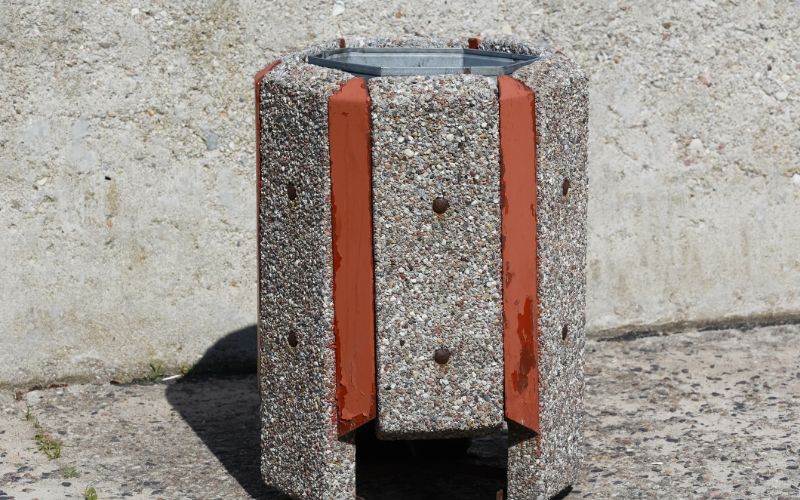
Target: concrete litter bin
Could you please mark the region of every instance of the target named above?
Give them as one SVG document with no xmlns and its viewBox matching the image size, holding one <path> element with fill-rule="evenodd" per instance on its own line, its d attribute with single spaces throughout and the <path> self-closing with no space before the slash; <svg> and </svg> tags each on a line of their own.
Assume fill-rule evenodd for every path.
<svg viewBox="0 0 800 500">
<path fill-rule="evenodd" d="M 259 378 L 262 403 L 262 473 L 267 483 L 297 498 L 353 498 L 355 494 L 355 430 L 373 419 L 378 439 L 417 439 L 480 436 L 508 428 L 507 499 L 552 497 L 574 482 L 580 467 L 584 342 L 588 98 L 586 77 L 566 56 L 511 39 L 441 41 L 436 39 L 344 39 L 285 57 L 271 64 L 256 76 L 258 188 L 259 296 Z"/>
</svg>

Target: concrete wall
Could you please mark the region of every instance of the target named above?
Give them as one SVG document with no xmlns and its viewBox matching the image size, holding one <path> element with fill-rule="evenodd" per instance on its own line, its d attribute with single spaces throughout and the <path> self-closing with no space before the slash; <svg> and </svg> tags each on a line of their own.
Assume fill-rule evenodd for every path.
<svg viewBox="0 0 800 500">
<path fill-rule="evenodd" d="M 150 362 L 163 362 L 169 370 L 193 364 L 217 339 L 255 322 L 255 195 L 252 75 L 278 54 L 321 40 L 352 34 L 422 34 L 466 36 L 509 33 L 563 47 L 591 74 L 589 325 L 593 331 L 634 328 L 685 321 L 701 323 L 740 317 L 773 320 L 800 316 L 800 6 L 798 2 L 506 1 L 304 1 L 288 2 L 90 1 L 0 2 L 0 384 L 17 385 L 63 380 L 124 378 L 146 374 Z"/>
</svg>

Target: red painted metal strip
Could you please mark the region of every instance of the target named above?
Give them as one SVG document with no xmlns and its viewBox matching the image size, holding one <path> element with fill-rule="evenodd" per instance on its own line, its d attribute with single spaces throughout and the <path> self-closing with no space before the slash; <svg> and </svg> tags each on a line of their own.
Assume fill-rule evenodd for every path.
<svg viewBox="0 0 800 500">
<path fill-rule="evenodd" d="M 345 434 L 375 418 L 377 410 L 376 393 L 374 291 L 374 277 L 372 233 L 370 100 L 365 79 L 353 78 L 329 99 L 329 136 L 331 171 L 331 206 L 333 237 L 333 283 L 334 329 L 336 348 L 336 370 L 339 436 Z"/>
<path fill-rule="evenodd" d="M 499 76 L 498 80 L 500 105 L 500 141 L 501 163 L 503 294 L 504 333 L 505 407 L 506 418 L 539 433 L 539 392 L 538 321 L 538 277 L 536 203 L 536 152 L 534 94 L 527 86 L 510 76 Z"/>
<path fill-rule="evenodd" d="M 260 92 L 261 82 L 265 75 L 277 66 L 281 60 L 275 60 L 257 73 L 254 78 L 255 96 L 255 120 L 256 142 L 256 204 L 257 246 L 256 250 L 257 258 L 257 290 L 258 307 L 260 311 L 261 275 L 260 243 L 261 229 L 260 222 L 262 178 L 261 159 L 261 103 Z M 259 391 L 259 398 L 261 394 L 260 385 L 261 383 L 260 362 L 257 362 L 257 368 Z M 257 352 L 261 353 L 261 336 L 257 328 Z"/>
</svg>

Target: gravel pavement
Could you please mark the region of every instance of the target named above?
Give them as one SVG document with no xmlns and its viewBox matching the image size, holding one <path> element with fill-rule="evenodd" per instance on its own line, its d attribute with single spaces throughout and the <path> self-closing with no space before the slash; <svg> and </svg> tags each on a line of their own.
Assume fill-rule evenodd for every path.
<svg viewBox="0 0 800 500">
<path fill-rule="evenodd" d="M 690 332 L 661 336 L 634 335 L 587 342 L 586 472 L 567 498 L 800 498 L 800 350 L 795 342 L 800 336 L 800 324 L 741 330 Z M 252 498 L 281 499 L 259 484 L 257 398 L 254 374 L 222 377 L 196 376 L 156 383 L 125 385 L 74 385 L 14 394 L 0 393 L 0 500 L 82 498 L 86 488 L 93 485 L 100 499 L 121 498 Z M 465 454 L 456 446 L 444 447 L 402 442 L 360 447 L 359 492 L 365 499 L 491 499 L 503 485 L 504 470 L 503 435 L 474 440 Z M 61 457 L 50 460 L 37 448 L 36 433 L 62 441 Z"/>
</svg>

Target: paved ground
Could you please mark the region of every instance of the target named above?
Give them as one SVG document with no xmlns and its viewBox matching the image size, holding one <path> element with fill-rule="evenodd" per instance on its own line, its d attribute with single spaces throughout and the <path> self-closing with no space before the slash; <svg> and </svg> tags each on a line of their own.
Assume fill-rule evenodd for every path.
<svg viewBox="0 0 800 500">
<path fill-rule="evenodd" d="M 567 498 L 800 498 L 800 346 L 800 325 L 753 329 L 701 332 L 589 342 L 585 474 Z M 87 485 L 95 486 L 99 498 L 281 498 L 259 485 L 257 462 L 257 398 L 254 376 L 231 376 L 222 378 L 188 378 L 150 385 L 81 385 L 35 391 L 20 395 L 0 394 L 0 498 L 82 498 Z M 371 456 L 361 461 L 360 494 L 367 499 L 490 499 L 503 484 L 503 436 L 474 441 L 466 454 L 431 454 L 431 450 L 400 443 L 389 449 L 370 449 Z M 47 433 L 62 441 L 61 457 L 50 461 L 36 446 L 36 433 Z"/>
</svg>

